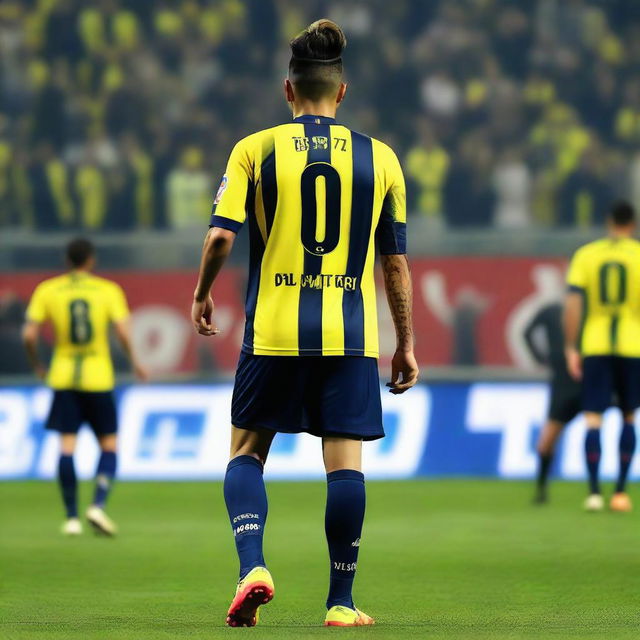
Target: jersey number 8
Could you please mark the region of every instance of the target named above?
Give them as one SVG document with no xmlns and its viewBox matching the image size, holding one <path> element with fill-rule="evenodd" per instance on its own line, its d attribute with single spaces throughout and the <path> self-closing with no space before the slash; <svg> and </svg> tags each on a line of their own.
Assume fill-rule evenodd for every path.
<svg viewBox="0 0 640 640">
<path fill-rule="evenodd" d="M 339 174 L 333 166 L 324 162 L 317 162 L 308 165 L 303 172 L 301 178 L 302 219 L 301 230 L 301 241 L 306 251 L 317 256 L 323 256 L 333 251 L 337 246 L 339 241 L 341 210 L 341 183 Z M 318 226 L 318 213 L 317 180 L 324 177 L 325 200 L 324 223 L 324 236 L 319 240 L 317 236 Z"/>
<path fill-rule="evenodd" d="M 87 301 L 83 299 L 75 299 L 70 302 L 70 316 L 71 320 L 70 327 L 70 339 L 73 344 L 82 345 L 87 344 L 92 338 L 93 331 L 89 315 L 89 305 Z"/>
</svg>

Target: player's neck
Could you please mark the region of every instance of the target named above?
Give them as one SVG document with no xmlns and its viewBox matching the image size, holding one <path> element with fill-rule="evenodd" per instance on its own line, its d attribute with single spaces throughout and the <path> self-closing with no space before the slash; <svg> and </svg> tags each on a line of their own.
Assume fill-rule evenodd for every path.
<svg viewBox="0 0 640 640">
<path fill-rule="evenodd" d="M 333 101 L 314 102 L 304 101 L 306 102 L 296 103 L 293 106 L 293 118 L 297 118 L 306 115 L 310 115 L 330 118 L 335 119 L 337 110 L 337 104 Z"/>
<path fill-rule="evenodd" d="M 609 237 L 614 240 L 621 240 L 633 238 L 634 234 L 633 230 L 620 229 L 613 228 L 609 230 Z"/>
</svg>

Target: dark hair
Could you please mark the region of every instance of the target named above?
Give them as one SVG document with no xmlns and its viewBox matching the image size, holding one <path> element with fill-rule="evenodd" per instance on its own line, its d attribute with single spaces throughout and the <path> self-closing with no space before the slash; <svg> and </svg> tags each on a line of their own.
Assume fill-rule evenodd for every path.
<svg viewBox="0 0 640 640">
<path fill-rule="evenodd" d="M 626 226 L 635 222 L 635 211 L 632 205 L 626 201 L 617 201 L 611 208 L 609 216 L 612 223 L 617 226 Z"/>
<path fill-rule="evenodd" d="M 289 77 L 297 92 L 311 100 L 318 100 L 336 91 L 342 80 L 343 67 L 341 55 L 347 43 L 346 38 L 341 28 L 333 21 L 326 19 L 320 19 L 310 25 L 293 39 L 290 43 L 292 55 L 289 65 Z"/>
<path fill-rule="evenodd" d="M 66 249 L 66 258 L 72 266 L 77 268 L 85 265 L 91 257 L 95 256 L 95 249 L 93 244 L 88 239 L 79 237 L 81 238 L 76 238 L 69 242 Z"/>
</svg>

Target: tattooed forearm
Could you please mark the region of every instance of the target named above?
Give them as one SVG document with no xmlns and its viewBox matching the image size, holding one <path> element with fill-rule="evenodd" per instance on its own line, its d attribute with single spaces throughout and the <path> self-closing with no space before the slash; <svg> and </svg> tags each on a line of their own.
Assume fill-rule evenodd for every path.
<svg viewBox="0 0 640 640">
<path fill-rule="evenodd" d="M 381 260 L 387 298 L 396 332 L 397 348 L 403 350 L 413 350 L 412 297 L 412 285 L 409 264 L 406 255 L 382 255 Z"/>
</svg>

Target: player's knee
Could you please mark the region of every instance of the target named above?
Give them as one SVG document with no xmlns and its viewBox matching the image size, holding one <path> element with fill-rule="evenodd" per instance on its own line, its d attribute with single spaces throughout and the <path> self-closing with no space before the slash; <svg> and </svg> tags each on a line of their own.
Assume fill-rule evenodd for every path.
<svg viewBox="0 0 640 640">
<path fill-rule="evenodd" d="M 266 431 L 240 429 L 233 426 L 232 431 L 230 454 L 230 459 L 245 455 L 253 457 L 265 464 L 274 434 Z"/>
<path fill-rule="evenodd" d="M 104 452 L 116 452 L 117 448 L 117 439 L 114 433 L 109 435 L 104 435 L 99 438 L 99 443 L 100 449 Z"/>
<path fill-rule="evenodd" d="M 77 438 L 75 434 L 62 434 L 60 445 L 60 453 L 65 456 L 69 456 L 73 455 L 75 450 Z"/>
</svg>

